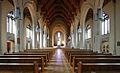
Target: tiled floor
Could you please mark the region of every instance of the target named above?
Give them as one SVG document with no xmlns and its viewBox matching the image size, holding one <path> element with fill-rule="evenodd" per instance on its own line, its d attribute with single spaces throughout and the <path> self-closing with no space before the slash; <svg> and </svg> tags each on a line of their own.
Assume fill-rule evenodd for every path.
<svg viewBox="0 0 120 73">
<path fill-rule="evenodd" d="M 70 66 L 65 57 L 61 49 L 56 49 L 55 56 L 54 54 L 48 65 L 45 69 L 44 73 L 73 73 L 71 69 L 70 70 Z"/>
</svg>

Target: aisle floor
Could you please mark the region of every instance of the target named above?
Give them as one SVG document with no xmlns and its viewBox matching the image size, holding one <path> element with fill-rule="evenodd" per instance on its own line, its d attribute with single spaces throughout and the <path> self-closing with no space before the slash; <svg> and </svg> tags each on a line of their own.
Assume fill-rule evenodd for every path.
<svg viewBox="0 0 120 73">
<path fill-rule="evenodd" d="M 56 49 L 55 53 L 52 58 L 48 64 L 47 68 L 46 66 L 45 69 L 44 73 L 73 73 L 68 62 L 67 61 L 67 60 L 64 55 L 61 49 Z"/>
</svg>

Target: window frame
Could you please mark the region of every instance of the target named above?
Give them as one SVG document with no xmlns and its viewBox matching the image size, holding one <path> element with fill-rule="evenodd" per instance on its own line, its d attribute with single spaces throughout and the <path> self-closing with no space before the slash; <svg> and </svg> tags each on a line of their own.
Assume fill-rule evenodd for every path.
<svg viewBox="0 0 120 73">
<path fill-rule="evenodd" d="M 86 32 L 87 36 L 86 39 L 88 39 L 92 38 L 92 30 L 90 25 L 88 24 L 86 27 Z"/>
<path fill-rule="evenodd" d="M 15 25 L 15 18 L 14 11 L 10 11 L 12 12 L 9 12 L 6 18 L 7 22 L 6 20 L 7 24 L 6 22 L 7 26 L 7 32 L 15 34 L 16 32 L 17 31 L 13 28 L 17 27 Z"/>
<path fill-rule="evenodd" d="M 102 31 L 101 30 L 101 35 L 106 35 L 110 33 L 110 19 L 108 14 L 106 14 L 103 10 L 102 17 L 103 19 L 101 23 L 101 27 Z"/>
</svg>

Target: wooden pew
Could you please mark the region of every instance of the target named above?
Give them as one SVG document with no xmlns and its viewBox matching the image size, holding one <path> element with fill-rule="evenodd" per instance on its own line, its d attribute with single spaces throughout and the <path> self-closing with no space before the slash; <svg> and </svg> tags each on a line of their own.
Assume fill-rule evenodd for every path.
<svg viewBox="0 0 120 73">
<path fill-rule="evenodd" d="M 5 55 L 25 55 L 26 56 L 26 55 L 35 55 L 36 57 L 37 55 L 43 55 L 46 56 L 46 57 L 43 57 L 45 61 L 45 65 L 47 65 L 47 62 L 49 61 L 53 54 L 54 49 L 29 49 L 24 51 L 24 52 L 16 52 L 16 53 L 12 53 L 12 54 L 9 53 L 9 54 L 5 54 Z M 32 57 L 34 57 L 32 56 Z M 47 57 L 47 58 L 46 58 Z"/>
<path fill-rule="evenodd" d="M 71 54 L 72 55 L 85 55 L 86 53 L 86 55 L 90 54 L 92 54 L 90 55 L 95 54 L 92 50 L 84 49 L 68 49 L 64 51 L 64 53 L 67 59 L 69 60 Z"/>
<path fill-rule="evenodd" d="M 28 53 L 32 52 L 33 53 L 41 53 L 39 52 L 49 53 L 49 55 L 53 55 L 54 53 L 54 51 L 50 49 L 31 49 L 23 51 Z"/>
<path fill-rule="evenodd" d="M 71 64 L 73 62 L 75 58 L 120 58 L 120 56 L 112 55 L 71 55 L 69 61 Z"/>
<path fill-rule="evenodd" d="M 43 58 L 0 58 L 0 63 L 32 63 L 36 61 L 41 69 L 41 72 L 45 71 L 44 70 L 44 64 L 43 60 L 44 62 Z"/>
<path fill-rule="evenodd" d="M 120 63 L 120 58 L 75 58 L 72 64 L 74 72 L 75 70 L 77 66 L 77 65 L 80 61 L 84 63 Z"/>
<path fill-rule="evenodd" d="M 35 53 L 39 52 L 37 53 L 41 52 L 45 52 L 49 53 L 50 57 L 51 56 L 55 53 L 55 49 L 48 48 L 44 49 L 46 48 L 42 49 L 28 49 L 23 52 L 35 52 Z"/>
<path fill-rule="evenodd" d="M 37 62 L 33 62 L 35 63 L 0 63 L 0 73 L 42 73 L 40 72 L 39 71 L 39 67 Z"/>
<path fill-rule="evenodd" d="M 120 73 L 120 63 L 85 63 L 79 62 L 78 64 L 78 68 L 77 73 L 85 73 L 83 72 L 88 73 Z"/>
<path fill-rule="evenodd" d="M 3 55 L 46 55 L 47 57 L 48 62 L 50 59 L 50 57 L 48 53 L 40 52 L 42 53 L 29 53 L 21 52 L 23 53 L 19 52 L 21 53 L 7 53 Z"/>
<path fill-rule="evenodd" d="M 43 58 L 44 62 L 44 66 L 47 66 L 47 60 L 48 62 L 47 57 L 46 55 L 0 55 L 0 58 Z"/>
</svg>

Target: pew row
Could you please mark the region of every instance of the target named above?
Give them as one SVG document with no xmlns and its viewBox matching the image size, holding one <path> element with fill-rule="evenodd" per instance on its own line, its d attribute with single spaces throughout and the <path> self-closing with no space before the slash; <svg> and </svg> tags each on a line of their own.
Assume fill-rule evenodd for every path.
<svg viewBox="0 0 120 73">
<path fill-rule="evenodd" d="M 0 55 L 0 58 L 43 58 L 44 62 L 44 66 L 48 66 L 47 65 L 48 60 L 46 55 Z"/>
<path fill-rule="evenodd" d="M 73 70 L 76 71 L 76 68 L 79 66 L 77 65 L 79 62 L 86 63 L 120 63 L 120 58 L 75 58 L 72 64 Z"/>
<path fill-rule="evenodd" d="M 39 67 L 37 62 L 33 62 L 35 63 L 0 63 L 0 73 L 42 73 L 39 71 Z"/>
<path fill-rule="evenodd" d="M 71 55 L 69 61 L 70 65 L 74 60 L 76 58 L 120 58 L 120 56 L 112 55 Z"/>
<path fill-rule="evenodd" d="M 44 53 L 28 53 L 22 52 L 24 53 L 8 53 L 3 55 L 46 55 L 47 57 L 47 61 L 51 60 L 50 59 L 49 54 L 47 53 L 42 52 Z"/>
<path fill-rule="evenodd" d="M 77 73 L 120 73 L 120 63 L 85 63 L 79 62 L 78 64 L 78 68 Z"/>
<path fill-rule="evenodd" d="M 0 58 L 0 63 L 20 63 L 18 64 L 26 63 L 30 63 L 37 62 L 40 70 L 42 73 L 44 70 L 44 64 L 43 60 L 44 62 L 43 58 Z"/>
</svg>

